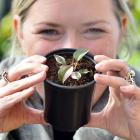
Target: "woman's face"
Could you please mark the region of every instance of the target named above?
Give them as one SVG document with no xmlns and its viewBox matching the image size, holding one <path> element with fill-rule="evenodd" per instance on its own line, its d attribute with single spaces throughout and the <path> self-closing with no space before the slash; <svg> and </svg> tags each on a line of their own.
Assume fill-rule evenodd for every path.
<svg viewBox="0 0 140 140">
<path fill-rule="evenodd" d="M 32 6 L 28 12 L 26 19 L 22 26 L 21 30 L 18 30 L 18 34 L 20 43 L 24 51 L 28 56 L 36 54 L 43 55 L 45 56 L 49 51 L 60 48 L 88 48 L 94 55 L 101 54 L 114 58 L 116 55 L 117 47 L 119 43 L 120 39 L 120 28 L 117 20 L 113 12 L 113 6 L 111 0 L 37 0 Z"/>
</svg>

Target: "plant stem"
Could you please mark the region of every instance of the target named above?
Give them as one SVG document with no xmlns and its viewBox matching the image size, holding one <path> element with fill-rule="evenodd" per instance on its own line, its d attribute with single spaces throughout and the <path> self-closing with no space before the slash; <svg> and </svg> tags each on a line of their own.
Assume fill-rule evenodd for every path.
<svg viewBox="0 0 140 140">
<path fill-rule="evenodd" d="M 78 62 L 75 62 L 74 65 L 74 71 L 75 71 L 78 64 Z"/>
</svg>

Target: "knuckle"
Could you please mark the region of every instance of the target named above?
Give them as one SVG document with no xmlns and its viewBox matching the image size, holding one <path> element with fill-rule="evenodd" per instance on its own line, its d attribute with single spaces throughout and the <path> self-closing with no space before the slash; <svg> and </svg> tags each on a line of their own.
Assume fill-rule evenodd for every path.
<svg viewBox="0 0 140 140">
<path fill-rule="evenodd" d="M 135 85 L 131 85 L 131 89 L 130 87 L 131 92 L 135 92 L 134 93 L 138 90 L 137 89 Z"/>
<path fill-rule="evenodd" d="M 41 80 L 44 80 L 46 77 L 46 72 L 44 71 L 41 76 Z"/>
<path fill-rule="evenodd" d="M 39 58 L 43 56 L 38 55 L 34 54 L 36 55 L 31 56 L 31 58 Z"/>
<path fill-rule="evenodd" d="M 117 60 L 121 63 L 125 63 L 124 64 L 126 63 L 123 59 L 119 59 Z"/>
<path fill-rule="evenodd" d="M 21 91 L 23 92 L 18 92 L 17 94 L 18 96 L 17 101 L 22 101 L 24 99 L 23 95 L 27 92 Z"/>
<path fill-rule="evenodd" d="M 43 65 L 43 70 L 47 71 L 48 70 L 48 66 L 47 65 Z"/>
<path fill-rule="evenodd" d="M 11 100 L 11 96 L 6 96 L 3 98 L 3 102 L 9 102 Z"/>
<path fill-rule="evenodd" d="M 121 59 L 120 58 L 119 63 L 123 66 L 128 67 L 127 62 Z"/>
<path fill-rule="evenodd" d="M 133 119 L 137 117 L 140 117 L 138 116 L 139 114 L 133 107 L 129 110 L 130 118 Z"/>
<path fill-rule="evenodd" d="M 47 74 L 45 70 L 43 73 L 43 76 L 47 76 L 45 75 Z"/>
<path fill-rule="evenodd" d="M 20 89 L 21 87 L 19 80 L 18 82 L 12 82 L 8 84 L 8 86 L 12 91 L 16 91 Z"/>
<path fill-rule="evenodd" d="M 28 59 L 35 61 L 33 60 L 38 60 L 38 59 L 42 61 L 45 61 L 47 59 L 45 57 L 38 55 L 34 55 L 32 56 Z"/>
<path fill-rule="evenodd" d="M 9 70 L 8 75 L 9 81 L 13 81 L 17 79 L 17 77 L 21 76 L 20 75 L 20 72 L 22 68 L 20 64 L 17 65 L 11 69 Z"/>
</svg>

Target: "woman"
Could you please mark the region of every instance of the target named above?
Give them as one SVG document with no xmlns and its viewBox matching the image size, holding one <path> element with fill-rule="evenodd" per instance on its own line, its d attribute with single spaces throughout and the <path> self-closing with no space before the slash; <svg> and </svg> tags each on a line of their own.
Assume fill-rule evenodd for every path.
<svg viewBox="0 0 140 140">
<path fill-rule="evenodd" d="M 8 138 L 17 139 L 35 139 L 49 139 L 52 135 L 50 126 L 42 125 L 23 125 L 26 124 L 45 124 L 43 117 L 43 111 L 37 110 L 42 108 L 42 87 L 41 83 L 45 79 L 48 68 L 44 63 L 47 60 L 43 57 L 50 51 L 60 48 L 88 48 L 91 53 L 95 56 L 95 61 L 97 61 L 96 70 L 103 74 L 95 74 L 96 86 L 95 95 L 93 101 L 93 109 L 99 112 L 91 114 L 91 118 L 87 126 L 93 127 L 86 132 L 88 128 L 81 128 L 74 137 L 76 139 L 82 139 L 81 135 L 88 136 L 84 139 L 95 139 L 95 134 L 100 134 L 96 139 L 115 139 L 114 135 L 129 140 L 136 140 L 140 139 L 139 131 L 140 129 L 140 113 L 139 109 L 140 105 L 140 88 L 134 84 L 133 77 L 128 79 L 131 83 L 124 79 L 130 74 L 128 66 L 124 61 L 116 59 L 119 46 L 125 33 L 127 24 L 127 19 L 123 4 L 127 5 L 124 0 L 97 0 L 88 0 L 84 1 L 78 0 L 33 0 L 29 1 L 23 0 L 14 0 L 13 7 L 13 27 L 19 44 L 26 58 L 17 65 L 10 69 L 7 76 L 4 76 L 0 83 L 0 132 L 9 132 Z M 38 92 L 39 96 L 34 94 L 35 90 Z M 27 78 L 21 78 L 25 75 L 29 75 Z M 110 131 L 104 135 L 104 130 Z M 25 106 L 24 100 L 28 100 Z M 137 79 L 139 75 L 136 72 Z M 32 107 L 37 108 L 37 109 L 30 108 Z"/>
</svg>

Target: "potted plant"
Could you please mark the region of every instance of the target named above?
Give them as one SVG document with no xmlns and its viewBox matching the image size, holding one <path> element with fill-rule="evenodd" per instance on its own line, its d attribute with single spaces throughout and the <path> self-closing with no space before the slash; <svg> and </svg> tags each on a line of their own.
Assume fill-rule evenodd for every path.
<svg viewBox="0 0 140 140">
<path fill-rule="evenodd" d="M 93 56 L 89 53 L 87 49 L 60 49 L 52 52 L 46 55 L 47 60 L 47 64 L 49 68 L 46 79 L 44 82 L 45 92 L 45 111 L 44 116 L 45 120 L 51 124 L 56 130 L 63 131 L 74 131 L 88 122 L 90 116 L 91 108 L 92 97 L 95 83 L 94 79 L 95 69 L 95 61 L 93 60 Z"/>
</svg>

